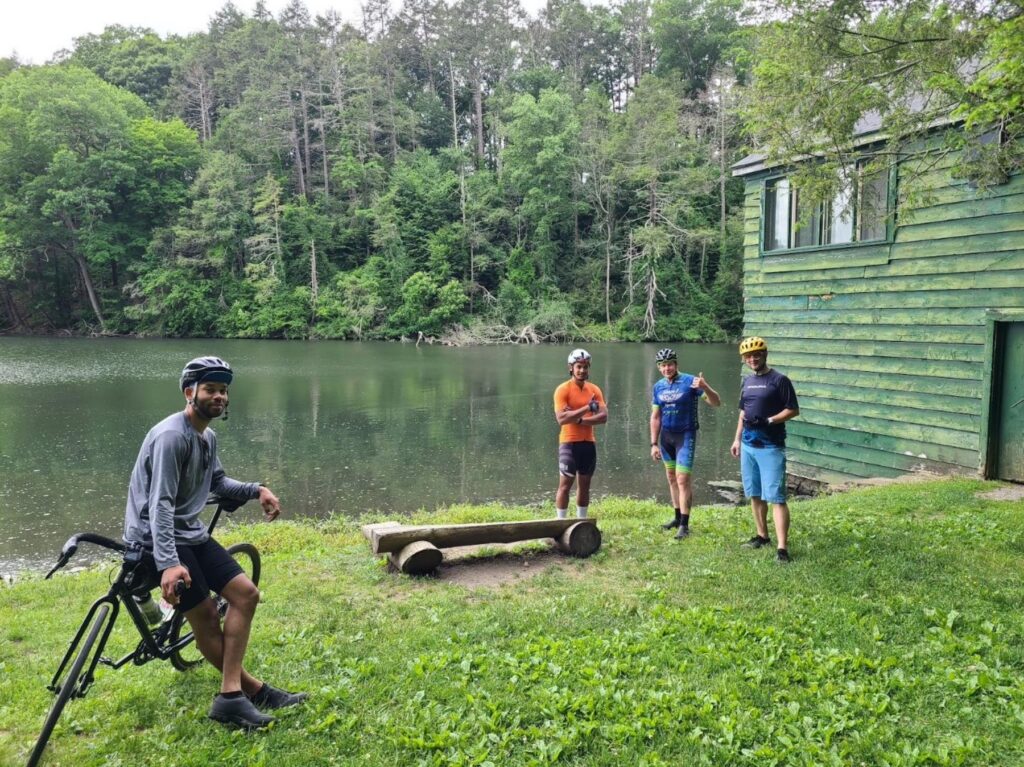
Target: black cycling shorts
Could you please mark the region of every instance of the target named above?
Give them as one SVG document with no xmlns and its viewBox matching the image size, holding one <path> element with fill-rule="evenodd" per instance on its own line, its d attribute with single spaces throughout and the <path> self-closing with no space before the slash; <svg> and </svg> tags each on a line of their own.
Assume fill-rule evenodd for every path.
<svg viewBox="0 0 1024 767">
<path fill-rule="evenodd" d="M 596 443 L 591 441 L 560 443 L 558 455 L 559 471 L 563 476 L 572 477 L 577 475 L 592 476 L 596 470 L 597 458 Z"/>
<path fill-rule="evenodd" d="M 219 594 L 228 583 L 244 571 L 235 559 L 215 539 L 211 538 L 204 543 L 192 545 L 176 545 L 179 563 L 189 570 L 192 585 L 181 594 L 178 608 L 180 612 L 186 612 L 196 607 L 209 597 L 211 590 Z M 151 568 L 151 579 L 158 585 L 161 579 L 151 555 L 147 555 L 143 561 Z"/>
</svg>

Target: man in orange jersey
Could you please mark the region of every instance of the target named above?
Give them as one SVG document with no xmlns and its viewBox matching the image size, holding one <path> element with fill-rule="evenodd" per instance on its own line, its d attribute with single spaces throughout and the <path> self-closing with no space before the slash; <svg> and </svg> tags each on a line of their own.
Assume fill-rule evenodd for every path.
<svg viewBox="0 0 1024 767">
<path fill-rule="evenodd" d="M 570 490 L 577 478 L 577 516 L 584 519 L 587 515 L 591 480 L 596 467 L 597 457 L 593 426 L 607 422 L 608 413 L 603 395 L 599 388 L 588 381 L 591 361 L 591 356 L 585 349 L 574 349 L 567 358 L 571 378 L 554 391 L 554 408 L 556 420 L 561 428 L 559 439 L 559 484 L 556 493 L 556 513 L 559 519 L 567 516 Z"/>
</svg>

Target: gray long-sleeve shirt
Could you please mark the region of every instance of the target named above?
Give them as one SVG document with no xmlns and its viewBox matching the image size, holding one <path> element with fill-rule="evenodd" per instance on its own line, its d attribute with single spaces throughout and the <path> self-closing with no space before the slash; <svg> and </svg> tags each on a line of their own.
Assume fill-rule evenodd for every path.
<svg viewBox="0 0 1024 767">
<path fill-rule="evenodd" d="M 204 543 L 209 536 L 199 516 L 211 491 L 222 496 L 238 500 L 259 498 L 260 483 L 243 483 L 227 477 L 217 457 L 217 440 L 215 432 L 208 427 L 202 435 L 195 431 L 184 412 L 179 412 L 167 417 L 152 428 L 144 439 L 131 475 L 125 517 L 124 540 L 129 543 L 138 543 L 152 550 L 158 570 L 162 571 L 179 563 L 175 546 Z"/>
</svg>

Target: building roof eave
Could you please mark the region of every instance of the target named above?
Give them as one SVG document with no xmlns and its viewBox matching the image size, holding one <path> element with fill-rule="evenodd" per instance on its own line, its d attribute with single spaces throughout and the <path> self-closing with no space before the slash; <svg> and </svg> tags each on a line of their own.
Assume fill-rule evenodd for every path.
<svg viewBox="0 0 1024 767">
<path fill-rule="evenodd" d="M 731 165 L 732 177 L 744 177 L 790 165 L 825 156 L 825 151 L 816 153 L 800 155 L 787 162 L 776 160 L 772 162 L 765 153 L 753 153 Z M 865 117 L 858 121 L 855 134 L 848 147 L 857 149 L 889 140 L 890 134 L 881 131 L 881 121 Z M 963 121 L 946 114 L 931 120 L 926 127 L 928 131 Z"/>
</svg>

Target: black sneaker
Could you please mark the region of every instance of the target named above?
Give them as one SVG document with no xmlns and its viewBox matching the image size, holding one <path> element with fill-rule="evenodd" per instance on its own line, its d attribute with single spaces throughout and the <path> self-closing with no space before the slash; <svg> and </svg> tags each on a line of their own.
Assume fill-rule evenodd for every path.
<svg viewBox="0 0 1024 767">
<path fill-rule="evenodd" d="M 263 687 L 254 695 L 250 699 L 255 706 L 261 710 L 273 710 L 297 705 L 302 702 L 308 697 L 308 693 L 294 693 L 279 689 L 265 683 Z"/>
<path fill-rule="evenodd" d="M 680 527 L 681 523 L 681 519 L 675 518 L 660 526 L 664 530 L 671 530 Z"/>
<path fill-rule="evenodd" d="M 680 526 L 674 538 L 677 540 L 681 540 L 687 538 L 690 534 L 689 528 L 686 526 Z"/>
<path fill-rule="evenodd" d="M 249 730 L 263 729 L 276 720 L 274 717 L 261 713 L 249 698 L 244 695 L 231 698 L 227 698 L 222 695 L 217 695 L 208 714 L 209 718 L 227 725 L 234 725 Z"/>
<path fill-rule="evenodd" d="M 772 541 L 768 538 L 755 535 L 743 544 L 744 547 L 755 549 L 761 548 L 767 545 Z"/>
<path fill-rule="evenodd" d="M 791 559 L 786 549 L 778 549 L 776 559 L 778 563 L 783 564 L 789 563 Z"/>
</svg>

